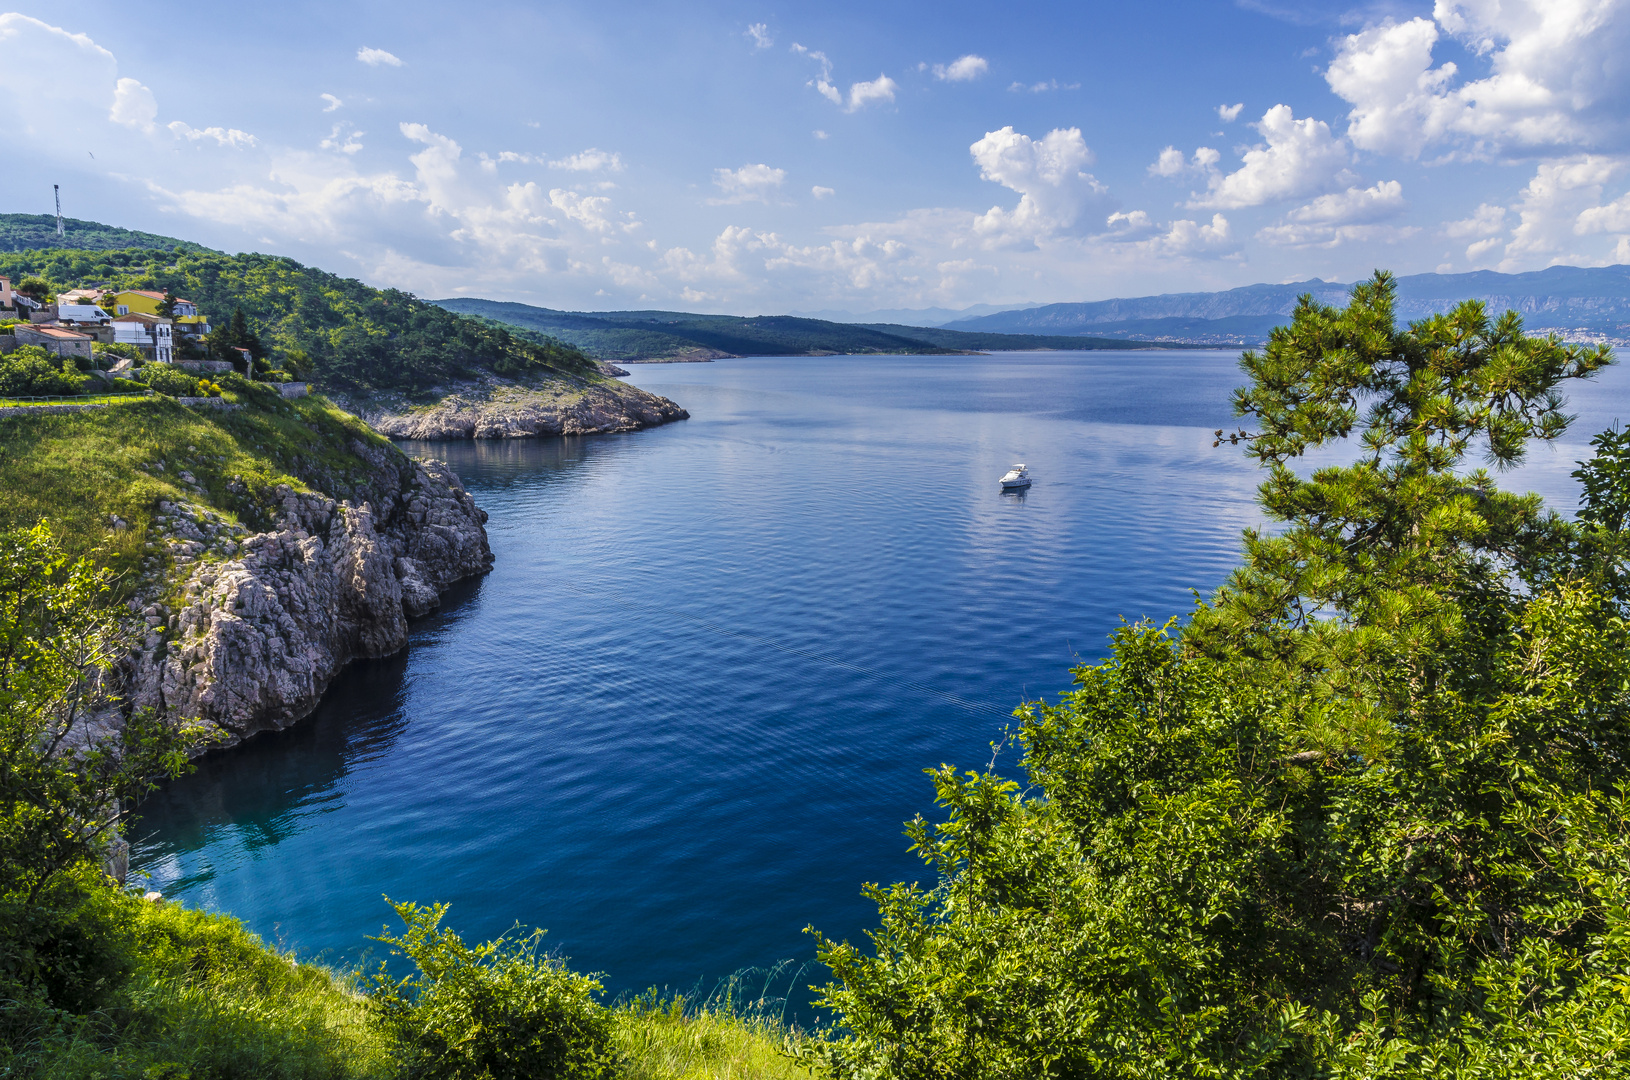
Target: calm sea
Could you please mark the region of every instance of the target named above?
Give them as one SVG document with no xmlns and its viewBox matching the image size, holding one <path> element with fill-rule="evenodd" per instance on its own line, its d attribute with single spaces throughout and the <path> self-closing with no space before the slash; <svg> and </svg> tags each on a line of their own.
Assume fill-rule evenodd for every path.
<svg viewBox="0 0 1630 1080">
<path fill-rule="evenodd" d="M 1068 688 L 1071 664 L 1098 659 L 1119 620 L 1181 616 L 1235 564 L 1240 530 L 1255 521 L 1255 472 L 1236 450 L 1211 448 L 1212 430 L 1230 423 L 1229 391 L 1239 380 L 1233 352 L 1091 352 L 952 357 L 775 358 L 639 367 L 630 380 L 686 406 L 693 419 L 641 434 L 508 443 L 404 444 L 409 453 L 448 459 L 489 515 L 494 572 L 449 594 L 441 611 L 417 623 L 405 654 L 348 669 L 310 720 L 213 758 L 146 804 L 135 862 L 166 895 L 239 916 L 268 939 L 335 963 L 358 963 L 391 915 L 383 898 L 451 902 L 450 925 L 478 940 L 520 924 L 548 928 L 548 943 L 619 991 L 661 985 L 686 989 L 752 966 L 813 956 L 805 926 L 856 939 L 876 920 L 860 885 L 924 876 L 900 831 L 904 819 L 934 812 L 926 766 L 985 767 L 1015 705 Z M 1630 381 L 1617 369 L 1574 398 L 1581 419 L 1566 443 L 1506 480 L 1573 509 L 1572 463 L 1630 401 Z M 1025 495 L 1002 495 L 996 480 L 1015 461 L 1029 464 L 1036 483 Z"/>
</svg>

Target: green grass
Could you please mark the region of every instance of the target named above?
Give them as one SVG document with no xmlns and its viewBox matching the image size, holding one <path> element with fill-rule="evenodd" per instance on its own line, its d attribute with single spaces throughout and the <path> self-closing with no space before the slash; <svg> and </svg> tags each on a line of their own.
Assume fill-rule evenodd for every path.
<svg viewBox="0 0 1630 1080">
<path fill-rule="evenodd" d="M 305 963 L 268 946 L 231 917 L 191 910 L 172 902 L 151 903 L 106 887 L 92 887 L 55 914 L 56 934 L 73 941 L 82 984 L 93 999 L 63 1009 L 62 1002 L 0 1001 L 0 1076 L 49 1080 L 237 1080 L 385 1080 L 396 1075 L 394 1059 L 355 975 Z M 811 1075 L 783 1052 L 797 1036 L 770 1017 L 743 1015 L 727 999 L 690 1009 L 683 998 L 649 995 L 611 1010 L 623 1075 L 633 1080 L 810 1080 Z"/>
<path fill-rule="evenodd" d="M 74 903 L 55 910 L 54 968 L 75 970 L 79 977 L 70 991 L 59 988 L 51 1001 L 23 993 L 0 1007 L 0 1075 L 59 1080 L 97 1080 L 130 1077 L 172 1080 L 241 1077 L 322 1080 L 389 1076 L 388 1048 L 368 1020 L 368 1003 L 345 978 L 271 949 L 231 918 L 189 910 L 175 903 L 151 903 L 106 887 L 92 886 Z"/>
<path fill-rule="evenodd" d="M 88 555 L 123 575 L 141 571 L 151 521 L 160 500 L 205 506 L 228 520 L 258 528 L 266 525 L 265 510 L 278 483 L 300 490 L 320 490 L 336 498 L 365 497 L 369 466 L 352 448 L 357 441 L 395 456 L 396 451 L 362 422 L 319 396 L 283 400 L 277 391 L 231 379 L 226 397 L 245 406 L 237 410 L 190 409 L 162 396 L 120 400 L 113 408 L 0 417 L 0 530 L 28 526 L 46 518 L 67 552 Z M 190 472 L 196 491 L 180 474 Z"/>
<path fill-rule="evenodd" d="M 785 1024 L 765 1001 L 741 1001 L 735 994 L 739 981 L 731 980 L 727 990 L 697 1007 L 678 994 L 666 998 L 650 992 L 616 1008 L 613 1013 L 616 1045 L 623 1057 L 625 1074 L 630 1080 L 809 1080 L 813 1075 L 790 1055 L 804 1035 Z"/>
</svg>

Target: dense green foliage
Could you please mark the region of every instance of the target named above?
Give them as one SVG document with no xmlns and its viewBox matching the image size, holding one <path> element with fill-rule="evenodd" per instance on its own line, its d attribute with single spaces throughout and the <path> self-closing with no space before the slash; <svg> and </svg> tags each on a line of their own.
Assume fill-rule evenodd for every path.
<svg viewBox="0 0 1630 1080">
<path fill-rule="evenodd" d="M 541 952 L 542 930 L 517 939 L 501 938 L 472 948 L 441 924 L 447 905 L 393 904 L 407 928 L 399 936 L 384 931 L 378 939 L 412 962 L 414 971 L 395 979 L 384 965 L 371 981 L 370 994 L 383 1026 L 391 1034 L 403 1073 L 428 1080 L 457 1080 L 478 1076 L 490 1080 L 596 1080 L 617 1075 L 610 1016 L 594 999 L 601 989 L 596 979 L 569 971 L 563 961 Z"/>
<path fill-rule="evenodd" d="M 72 360 L 58 357 L 35 345 L 22 345 L 7 353 L 0 354 L 0 397 L 19 396 L 55 396 L 80 394 L 84 380 Z"/>
<path fill-rule="evenodd" d="M 210 250 L 200 245 L 164 236 L 110 226 L 73 218 L 64 218 L 64 237 L 56 236 L 56 218 L 46 214 L 0 214 L 0 252 L 8 252 L 47 249 L 66 249 L 100 251 L 116 249 L 147 248 L 168 252 L 176 250 L 200 252 Z"/>
<path fill-rule="evenodd" d="M 104 600 L 111 591 L 110 575 L 85 558 L 69 559 L 42 523 L 30 529 L 0 533 L 0 898 L 33 900 L 63 871 L 95 854 L 107 839 L 116 836 L 119 819 L 131 801 L 155 787 L 155 778 L 177 775 L 197 737 L 189 730 L 176 730 L 139 712 L 128 717 L 117 737 L 97 739 L 96 713 L 113 702 L 103 678 L 120 656 L 122 641 Z"/>
<path fill-rule="evenodd" d="M 186 371 L 167 364 L 147 364 L 136 373 L 138 379 L 156 392 L 175 397 L 210 396 L 214 385 Z M 219 396 L 219 390 L 215 387 L 215 396 Z"/>
<path fill-rule="evenodd" d="M 559 311 L 522 304 L 457 297 L 435 302 L 451 310 L 559 338 L 603 360 L 645 360 L 717 355 L 787 356 L 821 354 L 936 354 L 986 350 L 1148 348 L 1149 343 L 1099 338 L 974 333 L 893 325 L 851 324 L 788 316 L 743 317 L 652 311 L 592 313 Z"/>
<path fill-rule="evenodd" d="M 1537 498 L 1501 493 L 1482 469 L 1462 470 L 1474 451 L 1503 466 L 1567 426 L 1557 388 L 1610 362 L 1606 351 L 1526 338 L 1513 314 L 1492 322 L 1479 303 L 1397 329 L 1391 278 L 1378 274 L 1343 311 L 1305 301 L 1261 354 L 1246 353 L 1238 409 L 1259 427 L 1233 436 L 1269 468 L 1261 503 L 1281 529 L 1247 534 L 1244 566 L 1186 628 L 1125 627 L 1105 662 L 1076 670 L 1076 690 L 1020 712 L 1026 791 L 994 774 L 933 773 L 946 821 L 908 826 L 938 884 L 867 889 L 882 914 L 871 953 L 821 937 L 818 951 L 835 975 L 824 996 L 848 1029 L 821 1049 L 836 1075 L 875 1077 L 1470 1077 L 1630 1075 L 1630 1024 L 1623 979 L 1630 966 L 1630 805 L 1624 796 L 1630 737 L 1630 597 L 1617 587 L 1630 495 L 1630 440 L 1606 435 L 1583 470 L 1585 506 L 1576 525 L 1544 511 Z M 1306 451 L 1356 434 L 1358 461 L 1299 474 L 1288 464 Z"/>
<path fill-rule="evenodd" d="M 522 339 L 502 327 L 461 316 L 397 290 L 381 290 L 279 257 L 251 254 L 231 256 L 206 251 L 184 252 L 129 249 L 105 251 L 50 250 L 0 254 L 0 275 L 40 277 L 55 291 L 85 282 L 169 292 L 195 302 L 212 323 L 232 336 L 235 312 L 242 311 L 241 335 L 277 363 L 328 388 L 425 390 L 449 380 L 487 372 L 516 378 L 551 372 L 585 374 L 591 365 L 577 350 L 558 341 Z"/>
</svg>

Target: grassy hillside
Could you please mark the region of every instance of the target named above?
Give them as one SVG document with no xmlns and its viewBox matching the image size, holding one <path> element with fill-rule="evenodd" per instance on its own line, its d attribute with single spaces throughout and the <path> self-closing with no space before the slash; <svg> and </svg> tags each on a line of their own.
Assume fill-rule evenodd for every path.
<svg viewBox="0 0 1630 1080">
<path fill-rule="evenodd" d="M 120 228 L 72 218 L 64 218 L 65 235 L 59 238 L 56 234 L 56 219 L 53 215 L 0 214 L 0 253 L 37 249 L 106 250 L 133 248 L 201 252 L 210 250 L 200 245 L 171 237 Z"/>
<path fill-rule="evenodd" d="M 521 304 L 468 298 L 435 301 L 448 309 L 552 337 L 571 344 L 602 360 L 629 361 L 726 355 L 899 354 L 944 354 L 991 350 L 1164 348 L 1152 343 L 1101 338 L 973 333 L 899 325 L 842 323 L 789 316 L 740 317 L 660 311 L 629 311 L 602 313 L 567 312 Z"/>
<path fill-rule="evenodd" d="M 198 304 L 214 325 L 222 327 L 239 307 L 271 357 L 326 388 L 352 390 L 395 389 L 421 393 L 451 380 L 486 371 L 514 378 L 558 372 L 589 374 L 593 365 L 576 348 L 548 339 L 523 339 L 492 323 L 463 317 L 397 289 L 382 290 L 283 258 L 256 254 L 227 255 L 203 250 L 176 252 L 131 248 L 122 250 L 0 252 L 0 275 L 43 277 L 55 290 L 101 282 L 121 288 L 167 289 Z"/>
<path fill-rule="evenodd" d="M 169 902 L 151 903 L 103 885 L 59 890 L 54 902 L 32 912 L 37 933 L 42 918 L 56 923 L 58 932 L 45 938 L 43 960 L 54 969 L 43 987 L 29 988 L 0 1008 L 0 1076 L 67 1080 L 253 1078 L 257 1080 L 383 1080 L 403 1076 L 389 1035 L 355 976 L 305 962 L 268 946 L 230 917 L 194 911 Z M 607 1011 L 616 1080 L 810 1080 L 810 1074 L 781 1053 L 789 1033 L 773 1020 L 741 1014 L 727 1002 L 708 1005 L 651 996 Z"/>
<path fill-rule="evenodd" d="M 277 485 L 324 492 L 339 499 L 364 496 L 369 466 L 353 447 L 358 441 L 392 455 L 398 452 L 362 422 L 318 396 L 285 401 L 274 391 L 230 375 L 221 381 L 227 398 L 244 405 L 240 410 L 193 410 L 163 396 L 122 401 L 103 409 L 0 417 L 0 530 L 28 527 L 45 518 L 71 554 L 90 554 L 128 579 L 162 568 L 148 542 L 158 540 L 151 527 L 159 500 L 190 503 L 210 515 L 219 529 L 264 528 L 263 511 Z"/>
</svg>

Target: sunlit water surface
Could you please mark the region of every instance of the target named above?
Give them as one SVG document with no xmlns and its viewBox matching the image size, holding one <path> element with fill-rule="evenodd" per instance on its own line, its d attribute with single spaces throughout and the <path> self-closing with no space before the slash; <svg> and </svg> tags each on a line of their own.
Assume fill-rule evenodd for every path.
<svg viewBox="0 0 1630 1080">
<path fill-rule="evenodd" d="M 315 717 L 215 757 L 147 803 L 135 863 L 169 896 L 238 915 L 267 938 L 335 963 L 358 963 L 390 914 L 382 898 L 452 902 L 450 923 L 471 938 L 536 924 L 579 968 L 606 972 L 611 990 L 706 983 L 740 969 L 813 954 L 805 925 L 852 939 L 875 921 L 860 884 L 923 876 L 900 831 L 903 820 L 933 810 L 925 766 L 984 767 L 1014 706 L 1067 688 L 1071 664 L 1100 657 L 1119 620 L 1176 616 L 1220 583 L 1237 558 L 1239 530 L 1255 521 L 1255 471 L 1236 450 L 1211 448 L 1212 430 L 1230 423 L 1229 391 L 1239 380 L 1233 352 L 1092 352 L 973 357 L 756 359 L 639 367 L 630 381 L 683 404 L 691 420 L 634 435 L 502 443 L 404 444 L 410 454 L 448 459 L 485 510 L 496 564 L 489 577 L 457 587 L 398 657 L 355 665 L 337 680 Z M 1589 436 L 1630 410 L 1630 381 L 1616 369 L 1573 397 L 1581 419 L 1564 443 L 1505 480 L 1573 509 L 1571 471 Z M 996 478 L 1022 460 L 1036 480 L 1024 496 L 1000 494 Z"/>
</svg>

